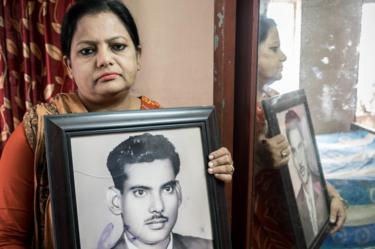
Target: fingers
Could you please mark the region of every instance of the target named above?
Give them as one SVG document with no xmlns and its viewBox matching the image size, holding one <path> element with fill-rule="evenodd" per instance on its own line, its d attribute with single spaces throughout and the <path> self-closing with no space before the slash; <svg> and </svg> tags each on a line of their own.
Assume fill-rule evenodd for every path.
<svg viewBox="0 0 375 249">
<path fill-rule="evenodd" d="M 333 202 L 333 199 L 331 203 L 330 216 L 330 222 L 331 224 L 335 224 L 335 226 L 331 229 L 330 233 L 332 234 L 339 230 L 338 222 L 336 222 L 338 217 L 338 209 Z"/>
<path fill-rule="evenodd" d="M 208 169 L 208 173 L 214 175 L 216 178 L 225 182 L 230 182 L 232 179 L 232 175 L 234 171 L 233 161 L 232 158 L 231 154 L 227 148 L 223 147 L 211 153 L 210 152 L 209 158 L 210 160 L 208 164 L 209 168 Z"/>
<path fill-rule="evenodd" d="M 209 163 L 209 167 L 214 167 L 222 165 L 232 165 L 233 163 L 231 153 L 224 147 L 221 148 L 213 152 L 209 155 L 210 162 Z"/>
<path fill-rule="evenodd" d="M 218 179 L 225 182 L 231 182 L 232 180 L 232 175 L 230 174 L 215 174 L 214 176 Z"/>
<path fill-rule="evenodd" d="M 225 155 L 227 155 L 231 156 L 231 154 L 227 148 L 223 147 L 221 147 L 221 148 L 217 150 L 210 153 L 209 158 L 210 160 L 221 157 Z"/>
<path fill-rule="evenodd" d="M 284 136 L 280 134 L 279 134 L 275 136 L 272 136 L 274 137 L 267 139 L 270 141 L 274 143 L 275 144 L 282 144 L 286 142 L 286 140 Z"/>
<path fill-rule="evenodd" d="M 337 218 L 337 222 L 335 226 L 331 229 L 330 233 L 333 234 L 335 233 L 342 228 L 344 224 L 346 219 L 345 216 L 338 216 Z"/>
<path fill-rule="evenodd" d="M 279 135 L 276 136 L 269 139 L 267 139 L 268 144 L 270 147 L 270 149 L 275 149 L 280 151 L 281 150 L 285 150 L 289 148 L 289 144 L 285 137 L 279 134 Z"/>
<path fill-rule="evenodd" d="M 290 159 L 290 152 L 287 152 L 287 156 L 278 156 L 275 158 L 274 159 L 274 163 L 273 167 L 275 168 L 279 168 L 283 166 L 287 165 Z"/>
<path fill-rule="evenodd" d="M 287 140 L 283 135 L 279 134 L 271 138 L 266 139 L 265 138 L 263 143 L 267 145 L 269 152 L 270 150 L 272 160 L 273 162 L 272 166 L 275 168 L 279 168 L 288 164 L 290 157 L 291 152 L 289 146 L 289 144 Z"/>
<path fill-rule="evenodd" d="M 331 229 L 331 233 L 335 233 L 336 232 L 342 228 L 345 222 L 346 218 L 346 209 L 344 204 L 341 200 L 337 198 L 333 198 L 331 202 L 330 222 L 336 225 Z"/>
<path fill-rule="evenodd" d="M 220 157 L 212 160 L 209 163 L 209 167 L 216 167 L 222 165 L 229 165 L 233 164 L 231 157 L 231 156 L 228 155 L 224 155 Z"/>
<path fill-rule="evenodd" d="M 337 217 L 337 221 L 335 225 L 331 230 L 330 233 L 333 234 L 335 233 L 342 228 L 345 222 L 346 218 L 346 216 L 344 215 L 342 216 L 338 215 Z"/>
<path fill-rule="evenodd" d="M 339 211 L 337 207 L 333 202 L 332 200 L 331 204 L 330 217 L 330 223 L 336 223 L 338 212 Z"/>
<path fill-rule="evenodd" d="M 231 174 L 233 173 L 233 169 L 232 167 L 234 166 L 230 165 L 222 165 L 224 166 L 219 166 L 208 168 L 208 173 L 211 174 Z"/>
</svg>

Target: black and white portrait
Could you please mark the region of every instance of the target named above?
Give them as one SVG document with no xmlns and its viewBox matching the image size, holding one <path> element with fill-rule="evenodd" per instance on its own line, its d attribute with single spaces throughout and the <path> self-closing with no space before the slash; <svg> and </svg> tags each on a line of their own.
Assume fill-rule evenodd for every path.
<svg viewBox="0 0 375 249">
<path fill-rule="evenodd" d="M 317 158 L 311 134 L 311 128 L 308 122 L 304 105 L 298 105 L 276 114 L 281 133 L 288 139 L 290 147 L 291 153 L 288 167 L 301 222 L 306 244 L 309 247 L 324 225 L 328 217 L 327 203 L 325 197 L 323 178 L 319 170 Z"/>
<path fill-rule="evenodd" d="M 181 129 L 162 130 L 73 137 L 71 141 L 72 160 L 77 214 L 81 248 L 96 248 L 100 249 L 111 248 L 144 248 L 145 246 L 169 249 L 191 248 L 200 249 L 213 248 L 213 239 L 210 209 L 207 190 L 205 157 L 203 152 L 200 128 L 185 128 Z"/>
</svg>

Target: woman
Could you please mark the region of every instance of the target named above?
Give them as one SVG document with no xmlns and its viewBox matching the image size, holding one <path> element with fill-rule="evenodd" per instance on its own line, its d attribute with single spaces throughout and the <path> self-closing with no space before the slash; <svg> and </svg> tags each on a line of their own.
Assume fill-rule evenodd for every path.
<svg viewBox="0 0 375 249">
<path fill-rule="evenodd" d="M 261 15 L 259 27 L 258 58 L 258 80 L 256 126 L 257 137 L 256 150 L 255 177 L 255 196 L 253 232 L 253 245 L 255 249 L 272 248 L 282 248 L 289 249 L 295 247 L 294 240 L 291 228 L 286 226 L 290 225 L 287 208 L 283 199 L 283 194 L 280 189 L 281 183 L 280 175 L 275 169 L 279 168 L 288 163 L 290 155 L 289 143 L 284 136 L 279 135 L 269 138 L 266 136 L 267 132 L 266 124 L 263 111 L 259 103 L 264 99 L 279 94 L 268 86 L 275 81 L 280 80 L 282 76 L 283 63 L 286 59 L 285 55 L 280 49 L 280 42 L 276 24 L 273 20 Z M 345 206 L 339 194 L 331 185 L 327 184 L 328 192 L 330 199 L 330 222 L 334 225 L 331 231 L 333 234 L 343 226 L 346 216 Z"/>
<path fill-rule="evenodd" d="M 134 85 L 137 73 L 140 67 L 139 59 L 141 52 L 140 42 L 136 25 L 129 11 L 120 1 L 112 0 L 92 0 L 90 1 L 79 1 L 70 8 L 64 17 L 61 33 L 61 43 L 65 64 L 69 74 L 77 84 L 78 89 L 77 93 L 57 95 L 50 103 L 40 104 L 31 109 L 25 116 L 22 124 L 17 127 L 4 149 L 0 164 L 0 248 L 52 248 L 51 232 L 50 203 L 45 156 L 43 126 L 43 116 L 51 114 L 77 113 L 99 111 L 108 111 L 159 108 L 159 104 L 145 97 L 134 97 L 129 94 L 130 89 Z M 208 172 L 223 181 L 231 181 L 234 169 L 231 155 L 225 147 L 209 154 L 210 162 Z"/>
</svg>

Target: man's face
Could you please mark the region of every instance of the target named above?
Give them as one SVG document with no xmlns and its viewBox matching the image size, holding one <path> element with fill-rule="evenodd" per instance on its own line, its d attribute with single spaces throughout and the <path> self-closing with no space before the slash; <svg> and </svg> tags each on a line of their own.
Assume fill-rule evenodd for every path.
<svg viewBox="0 0 375 249">
<path fill-rule="evenodd" d="M 125 231 L 130 241 L 136 243 L 149 244 L 156 244 L 167 239 L 176 222 L 178 214 L 178 208 L 181 202 L 181 190 L 179 185 L 175 178 L 172 164 L 169 158 L 161 160 L 155 160 L 151 162 L 127 164 L 124 173 L 128 176 L 124 183 L 124 190 L 121 198 L 122 212 L 125 227 Z"/>
<path fill-rule="evenodd" d="M 306 159 L 305 148 L 303 138 L 300 133 L 296 125 L 290 129 L 289 136 L 289 141 L 291 148 L 293 161 L 301 180 L 305 184 L 307 183 L 310 171 L 307 165 Z"/>
</svg>

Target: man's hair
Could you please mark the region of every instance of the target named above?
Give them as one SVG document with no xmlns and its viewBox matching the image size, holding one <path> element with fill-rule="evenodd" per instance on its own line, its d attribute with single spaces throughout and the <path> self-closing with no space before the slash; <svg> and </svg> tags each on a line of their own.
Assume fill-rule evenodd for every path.
<svg viewBox="0 0 375 249">
<path fill-rule="evenodd" d="M 115 147 L 109 154 L 107 160 L 107 167 L 109 170 L 113 179 L 115 187 L 122 193 L 124 181 L 128 178 L 125 172 L 125 166 L 128 164 L 151 162 L 158 159 L 170 159 L 175 176 L 179 173 L 180 167 L 180 159 L 178 154 L 175 150 L 174 146 L 167 138 L 162 135 L 152 135 L 148 133 L 143 133 L 145 134 L 130 137 Z"/>
<path fill-rule="evenodd" d="M 285 120 L 286 134 L 289 142 L 290 140 L 290 130 L 296 127 L 301 136 L 302 139 L 304 136 L 302 132 L 301 124 L 301 120 L 297 113 L 293 110 L 289 110 L 286 114 L 285 116 Z"/>
<path fill-rule="evenodd" d="M 115 14 L 121 21 L 128 32 L 134 44 L 136 49 L 140 52 L 140 39 L 138 34 L 138 30 L 135 22 L 129 10 L 125 5 L 125 4 L 118 0 L 77 0 L 67 11 L 64 16 L 61 29 L 61 34 L 60 38 L 62 53 L 69 58 L 70 56 L 71 44 L 77 25 L 78 21 L 85 16 L 92 15 L 100 13 L 107 12 Z"/>
</svg>

